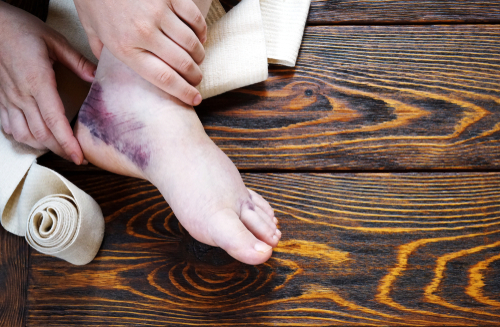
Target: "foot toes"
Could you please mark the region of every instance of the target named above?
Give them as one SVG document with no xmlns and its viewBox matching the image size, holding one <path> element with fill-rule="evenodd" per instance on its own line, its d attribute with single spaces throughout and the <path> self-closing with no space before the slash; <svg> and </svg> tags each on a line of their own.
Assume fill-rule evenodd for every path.
<svg viewBox="0 0 500 327">
<path fill-rule="evenodd" d="M 273 217 L 271 217 L 260 208 L 261 207 L 255 206 L 255 212 L 271 227 L 275 229 L 277 228 L 277 219 L 276 219 Z"/>
<path fill-rule="evenodd" d="M 249 192 L 251 196 L 252 201 L 272 218 L 276 217 L 275 216 L 274 211 L 268 202 L 260 195 L 254 191 L 250 189 L 248 189 Z"/>
<path fill-rule="evenodd" d="M 211 220 L 210 231 L 213 242 L 218 246 L 225 250 L 229 255 L 242 262 L 253 265 L 260 264 L 268 260 L 272 254 L 272 247 L 258 239 L 248 230 L 234 211 L 227 209 L 221 211 L 213 216 Z"/>
<path fill-rule="evenodd" d="M 259 209 L 252 205 L 243 205 L 241 212 L 240 219 L 249 231 L 253 233 L 257 238 L 263 241 L 272 246 L 276 246 L 279 240 L 276 234 L 277 227 L 262 210 L 260 210 L 261 214 L 259 214 Z"/>
</svg>

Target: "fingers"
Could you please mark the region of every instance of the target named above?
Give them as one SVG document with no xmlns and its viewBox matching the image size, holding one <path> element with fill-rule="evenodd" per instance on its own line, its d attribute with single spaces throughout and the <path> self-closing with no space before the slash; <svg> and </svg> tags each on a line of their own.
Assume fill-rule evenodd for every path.
<svg viewBox="0 0 500 327">
<path fill-rule="evenodd" d="M 195 106 L 201 104 L 201 96 L 197 89 L 191 85 L 185 80 L 162 60 L 148 52 L 142 51 L 130 62 L 125 62 L 125 64 L 138 69 L 137 73 L 156 86 L 187 104 Z"/>
<path fill-rule="evenodd" d="M 61 100 L 57 91 L 54 73 L 52 72 L 51 76 L 46 76 L 47 80 L 42 83 L 39 83 L 38 86 L 33 93 L 35 100 L 40 110 L 43 120 L 48 128 L 55 138 L 57 142 L 61 147 L 66 157 L 71 159 L 75 164 L 80 165 L 83 161 L 83 154 L 79 144 L 73 134 L 73 132 L 65 115 L 65 111 Z"/>
<path fill-rule="evenodd" d="M 194 86 L 198 85 L 202 79 L 202 74 L 200 69 L 191 56 L 171 40 L 167 38 L 165 38 L 163 34 L 157 33 L 160 35 L 156 41 L 157 52 L 155 50 L 155 54 L 172 68 L 190 84 Z"/>
<path fill-rule="evenodd" d="M 51 52 L 51 56 L 56 60 L 60 62 L 67 67 L 82 79 L 88 82 L 93 82 L 94 78 L 94 73 L 97 68 L 97 66 L 91 62 L 71 46 L 64 37 L 61 36 L 61 38 L 54 42 L 50 48 Z M 101 45 L 101 51 L 102 49 L 102 43 Z"/>
<path fill-rule="evenodd" d="M 62 148 L 46 125 L 42 117 L 39 109 L 35 102 L 25 108 L 23 111 L 31 134 L 36 141 L 40 144 L 49 149 L 58 155 L 67 159 L 68 158 Z"/>
<path fill-rule="evenodd" d="M 183 22 L 172 12 L 168 12 L 168 13 L 162 21 L 161 26 L 163 33 L 166 35 L 179 46 L 187 52 L 190 56 L 198 65 L 202 63 L 205 57 L 205 53 L 204 48 L 202 44 L 196 34 Z"/>
<path fill-rule="evenodd" d="M 172 0 L 172 4 L 175 14 L 183 20 L 194 32 L 202 43 L 206 42 L 207 36 L 207 26 L 204 18 L 202 13 L 193 1 L 179 0 Z"/>
<path fill-rule="evenodd" d="M 26 144 L 34 148 L 42 150 L 49 149 L 58 155 L 67 159 L 68 159 L 63 150 L 47 127 L 41 116 L 38 108 L 33 99 L 33 103 L 24 103 L 24 110 L 19 109 L 14 105 L 10 103 L 8 111 L 3 105 L 0 105 L 0 120 L 5 133 L 12 134 L 15 140 L 21 143 Z"/>
<path fill-rule="evenodd" d="M 20 143 L 26 144 L 36 149 L 42 150 L 46 148 L 43 145 L 36 141 L 30 131 L 25 117 L 23 113 L 20 109 L 13 107 L 9 107 L 8 110 L 9 117 L 8 119 L 12 134 L 15 140 Z"/>
</svg>

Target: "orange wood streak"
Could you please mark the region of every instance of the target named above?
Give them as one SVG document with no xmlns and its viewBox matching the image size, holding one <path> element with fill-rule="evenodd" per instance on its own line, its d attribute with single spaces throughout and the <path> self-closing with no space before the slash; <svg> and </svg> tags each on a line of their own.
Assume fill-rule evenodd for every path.
<svg viewBox="0 0 500 327">
<path fill-rule="evenodd" d="M 500 307 L 500 302 L 492 299 L 484 295 L 483 289 L 485 285 L 483 278 L 483 271 L 487 270 L 489 265 L 494 262 L 500 260 L 500 254 L 491 257 L 486 260 L 479 262 L 475 265 L 469 270 L 469 283 L 466 289 L 466 293 L 477 301 L 484 304 L 495 307 Z"/>
<path fill-rule="evenodd" d="M 217 279 L 212 279 L 208 277 L 205 276 L 206 271 L 207 267 L 195 267 L 194 269 L 197 275 L 205 281 L 205 282 L 213 284 L 218 284 L 226 282 L 232 279 L 234 275 L 234 272 L 226 272 L 228 273 L 221 272 L 217 272 Z"/>
<path fill-rule="evenodd" d="M 417 218 L 422 219 L 431 218 L 435 219 L 436 214 L 451 212 L 458 213 L 454 215 L 439 215 L 439 218 L 446 219 L 442 223 L 447 221 L 451 224 L 464 222 L 466 221 L 449 221 L 452 219 L 471 216 L 475 217 L 484 215 L 484 213 L 471 214 L 463 213 L 461 211 L 470 211 L 476 209 L 484 210 L 487 209 L 499 208 L 498 199 L 490 201 L 471 202 L 436 203 L 434 207 L 447 207 L 436 209 L 429 209 L 427 203 L 415 204 L 402 204 L 402 206 L 420 207 L 425 208 L 425 213 L 430 213 L 428 217 L 423 216 L 409 215 L 408 213 L 420 212 L 420 209 L 386 208 L 381 206 L 376 202 L 366 202 L 365 205 L 369 205 L 370 209 L 374 211 L 405 213 L 400 215 L 390 215 L 390 217 L 401 219 L 413 219 Z M 364 202 L 359 200 L 351 201 L 327 196 L 323 196 L 321 200 L 308 200 L 318 205 L 327 204 L 334 202 L 340 207 L 348 209 L 356 209 L 367 210 L 366 206 L 352 205 L 345 205 L 338 202 L 347 202 L 360 203 Z M 260 188 L 255 184 L 248 183 L 253 186 L 257 191 L 274 195 L 270 190 L 279 190 L 279 188 L 268 186 L 265 188 Z M 282 197 L 293 200 L 298 200 L 302 194 L 298 192 L 289 191 L 289 193 L 294 193 L 297 195 L 283 195 Z M 405 223 L 405 221 L 363 220 L 359 221 L 381 222 Z M 447 208 L 448 206 L 462 206 L 465 204 L 471 205 L 472 209 L 470 208 Z M 380 214 L 363 213 L 359 215 L 368 216 L 380 216 Z M 347 213 L 348 211 L 337 210 L 332 212 L 341 213 Z M 477 207 L 472 205 L 483 204 L 489 203 L 491 204 Z M 498 214 L 499 212 L 496 211 L 491 214 Z M 409 221 L 413 223 L 419 223 L 416 221 Z M 356 212 L 349 212 L 356 215 Z M 491 218 L 495 220 L 500 218 Z M 444 202 L 441 198 L 439 201 Z"/>
<path fill-rule="evenodd" d="M 274 212 L 279 212 L 285 215 L 293 217 L 295 219 L 313 224 L 317 224 L 337 228 L 348 230 L 376 233 L 407 233 L 421 231 L 425 231 L 429 232 L 434 231 L 438 232 L 441 231 L 454 231 L 492 227 L 500 225 L 500 222 L 495 223 L 471 225 L 454 227 L 421 227 L 423 228 L 415 227 L 360 227 L 344 225 L 319 221 L 294 214 L 291 214 L 288 210 L 298 211 L 305 214 L 315 217 L 321 217 L 328 218 L 332 220 L 337 220 L 337 218 L 331 217 L 326 215 L 322 215 L 301 210 L 288 206 L 281 205 L 274 202 L 273 203 L 276 207 Z M 346 220 L 356 221 L 355 220 L 347 218 Z M 278 209 L 278 207 L 286 209 L 287 210 Z"/>
<path fill-rule="evenodd" d="M 105 216 L 105 222 L 108 223 L 116 219 L 121 215 L 137 205 L 139 203 L 135 203 L 128 205 L 124 206 L 115 212 L 111 215 L 107 216 Z M 143 204 L 145 203 L 152 202 L 159 199 L 163 199 L 163 195 L 156 195 L 140 201 L 139 204 Z M 118 200 L 121 202 L 126 200 L 129 201 L 143 194 L 141 191 L 139 194 L 136 194 L 132 196 Z M 115 201 L 113 202 L 117 202 L 119 201 Z M 146 192 L 149 193 L 151 192 Z"/>
<path fill-rule="evenodd" d="M 346 252 L 337 250 L 327 245 L 318 243 L 301 240 L 291 239 L 293 240 L 281 241 L 275 249 L 274 247 L 274 251 L 284 253 L 296 255 L 303 256 L 325 260 L 334 265 L 349 260 L 349 254 Z"/>
<path fill-rule="evenodd" d="M 186 280 L 192 287 L 202 291 L 209 292 L 217 292 L 231 288 L 236 286 L 241 283 L 245 281 L 245 280 L 248 276 L 248 271 L 247 273 L 241 280 L 241 281 L 220 287 L 215 286 L 214 284 L 223 284 L 231 281 L 232 277 L 234 277 L 234 274 L 229 276 L 229 278 L 222 281 L 218 283 L 211 283 L 213 287 L 211 288 L 205 287 L 197 283 L 193 280 L 191 279 L 187 273 L 188 269 L 191 268 L 188 264 L 183 269 L 183 276 Z"/>
<path fill-rule="evenodd" d="M 456 305 L 449 303 L 439 296 L 435 294 L 438 290 L 439 286 L 443 279 L 447 263 L 454 259 L 479 252 L 491 248 L 500 247 L 500 241 L 490 244 L 476 247 L 459 251 L 454 253 L 450 253 L 438 258 L 435 270 L 435 276 L 430 284 L 425 287 L 425 296 L 428 301 L 449 308 L 459 311 L 463 311 L 481 315 L 485 315 L 493 317 L 500 317 L 500 315 L 481 310 Z M 488 321 L 488 323 L 492 323 L 492 321 Z M 500 321 L 498 321 L 499 325 Z"/>
<path fill-rule="evenodd" d="M 329 88 L 347 94 L 361 96 L 372 97 L 377 100 L 383 101 L 393 108 L 398 117 L 397 121 L 389 121 L 374 125 L 365 126 L 355 129 L 347 129 L 342 131 L 315 133 L 317 134 L 306 134 L 300 135 L 300 138 L 306 138 L 322 136 L 330 136 L 350 133 L 354 133 L 383 130 L 389 127 L 393 128 L 406 125 L 410 120 L 419 119 L 429 114 L 416 106 L 411 106 L 400 101 L 376 94 L 339 86 L 332 84 L 328 84 Z M 339 116 L 335 115 L 335 107 L 333 112 L 330 116 L 316 120 L 309 121 L 304 123 L 296 123 L 285 127 L 260 129 L 245 129 L 225 127 L 219 127 L 205 126 L 205 130 L 213 130 L 237 133 L 257 133 L 273 131 L 286 130 L 307 126 L 312 126 L 321 123 L 325 123 L 339 120 L 345 122 L 345 117 L 346 107 L 342 104 Z M 353 111 L 353 119 L 361 116 Z M 279 140 L 280 138 L 273 137 L 265 139 L 269 140 Z M 329 96 L 330 103 L 336 101 Z M 297 146 L 293 147 L 297 149 L 303 149 L 303 147 Z M 244 138 L 250 140 L 253 138 Z M 314 77 L 309 79 L 315 80 Z M 217 139 L 215 136 L 211 138 Z M 256 148 L 248 148 L 254 150 Z M 288 136 L 286 139 L 290 139 Z M 280 147 L 278 149 L 284 149 Z"/>
<path fill-rule="evenodd" d="M 488 116 L 489 112 L 478 106 L 462 100 L 455 100 L 448 97 L 426 92 L 416 92 L 410 89 L 404 90 L 393 88 L 389 88 L 393 90 L 404 91 L 415 94 L 421 94 L 432 99 L 447 101 L 473 110 L 471 112 L 467 112 L 464 118 L 455 126 L 453 134 L 442 136 L 413 136 L 409 137 L 401 136 L 395 136 L 350 140 L 342 142 L 334 142 L 305 145 L 281 146 L 275 147 L 275 149 L 282 150 L 289 149 L 300 150 L 346 144 L 365 142 L 372 140 L 374 141 L 387 140 L 450 140 L 456 138 L 462 134 L 465 129 L 482 119 Z M 391 106 L 398 115 L 397 121 L 390 121 L 374 125 L 363 126 L 355 129 L 346 129 L 341 131 L 325 132 L 310 134 L 303 134 L 293 137 L 288 136 L 270 137 L 266 137 L 266 140 L 288 140 L 296 138 L 313 138 L 365 132 L 373 132 L 407 125 L 411 120 L 415 120 L 423 117 L 429 114 L 424 111 L 416 107 L 412 107 L 399 101 L 388 98 L 383 98 L 377 95 L 372 96 L 374 99 L 383 101 Z M 227 132 L 243 133 L 247 133 L 251 132 L 256 133 L 301 127 L 315 124 L 309 122 L 290 125 L 284 128 L 258 129 L 237 129 L 225 127 L 204 127 L 208 130 L 215 130 Z M 222 148 L 225 150 L 265 150 L 265 148 L 253 147 L 246 148 Z M 235 140 L 256 140 L 259 138 L 243 137 L 236 137 Z M 356 94 L 368 96 L 369 93 L 357 91 Z M 332 88 L 336 88 L 343 91 L 347 91 L 347 88 L 341 88 L 331 85 Z M 211 138 L 215 140 L 222 139 L 228 139 L 227 137 L 221 138 L 214 136 Z M 333 121 L 329 120 L 317 121 L 323 123 Z"/>
<path fill-rule="evenodd" d="M 9 233 L 0 226 L 0 326 L 25 326 L 27 322 L 25 311 L 27 300 L 27 291 L 29 279 L 28 268 L 29 268 L 30 248 L 24 239 Z"/>
<path fill-rule="evenodd" d="M 126 231 L 129 235 L 141 238 L 152 240 L 160 240 L 163 238 L 159 237 L 154 237 L 141 234 L 135 232 L 134 230 L 134 226 L 133 226 L 137 219 L 147 212 L 153 210 L 158 207 L 163 205 L 163 203 L 158 203 L 150 207 L 149 207 L 140 212 L 132 217 L 127 223 L 127 227 Z M 152 231 L 151 228 L 150 220 L 149 218 L 147 225 L 148 226 L 148 230 Z"/>
<path fill-rule="evenodd" d="M 441 23 L 452 24 L 468 22 L 498 23 L 500 15 L 497 2 L 493 0 L 481 0 L 461 1 L 445 0 L 439 1 L 391 0 L 376 1 L 372 0 L 347 0 L 333 4 L 329 0 L 312 0 L 307 23 L 328 25 L 335 24 L 349 25 L 358 24 L 368 25 L 379 24 L 390 24 L 394 25 L 405 24 L 422 24 Z M 225 9 L 229 10 L 241 1 L 239 0 L 220 0 Z"/>
<path fill-rule="evenodd" d="M 419 314 L 439 317 L 444 318 L 449 318 L 465 320 L 479 321 L 489 323 L 500 323 L 500 322 L 488 321 L 455 315 L 443 314 L 423 310 L 407 308 L 396 302 L 390 297 L 390 294 L 394 283 L 402 274 L 408 266 L 408 260 L 411 254 L 418 248 L 428 244 L 446 241 L 453 241 L 461 239 L 466 239 L 481 236 L 491 235 L 500 233 L 500 231 L 494 231 L 492 232 L 472 234 L 450 237 L 428 239 L 424 239 L 400 246 L 398 253 L 398 262 L 396 267 L 392 268 L 386 276 L 382 280 L 378 288 L 378 292 L 376 296 L 377 300 L 387 305 L 395 308 L 399 310 Z"/>
<path fill-rule="evenodd" d="M 466 248 L 469 241 L 476 247 L 498 242 L 499 230 L 497 225 L 478 227 L 474 225 L 489 225 L 478 221 L 495 217 L 500 177 L 498 173 L 410 174 L 263 174 L 247 173 L 242 175 L 246 183 L 273 203 L 283 234 L 283 240 L 267 263 L 257 267 L 242 265 L 221 254 L 220 250 L 198 245 L 192 248 L 194 240 L 177 228 L 178 222 L 161 198 L 146 202 L 146 198 L 156 197 L 157 191 L 146 192 L 135 198 L 102 207 L 106 216 L 113 214 L 123 205 L 130 206 L 126 219 L 115 219 L 107 224 L 107 237 L 98 256 L 91 265 L 77 268 L 39 254 L 32 255 L 31 299 L 43 298 L 44 303 L 32 299 L 29 306 L 35 310 L 27 317 L 31 325 L 49 325 L 53 321 L 65 325 L 69 316 L 87 326 L 100 320 L 107 325 L 121 324 L 224 325 L 230 326 L 273 325 L 329 326 L 334 324 L 349 325 L 448 325 L 499 324 L 500 319 L 426 301 L 424 307 L 418 302 L 413 305 L 398 300 L 403 297 L 424 299 L 425 287 L 433 282 L 432 270 L 440 268 L 437 262 L 444 251 L 456 253 Z M 401 232 L 381 221 L 424 222 L 437 214 L 435 221 L 450 221 L 437 230 L 415 230 L 426 225 L 410 223 L 408 232 Z M 431 275 L 418 283 L 407 281 L 420 266 Z M 469 297 L 465 292 L 449 295 L 443 299 L 452 305 Z M 459 230 L 447 229 L 453 222 L 469 220 L 472 226 Z M 469 308 L 498 314 L 492 306 L 487 308 Z M 134 189 L 119 195 L 129 199 Z M 85 188 L 86 177 L 76 184 Z M 99 189 L 93 179 L 91 192 Z M 136 186 L 142 192 L 146 181 Z M 160 239 L 144 239 L 142 235 L 156 237 Z M 82 298 L 74 297 L 75 292 L 82 292 Z M 469 255 L 460 260 L 470 262 Z M 51 302 L 54 306 L 50 308 L 43 304 Z M 127 225 L 134 233 L 126 233 Z"/>
</svg>

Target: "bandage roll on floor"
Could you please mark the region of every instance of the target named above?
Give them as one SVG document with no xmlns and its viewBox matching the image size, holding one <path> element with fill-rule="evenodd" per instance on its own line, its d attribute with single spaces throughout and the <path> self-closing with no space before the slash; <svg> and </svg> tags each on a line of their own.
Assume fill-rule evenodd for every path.
<svg viewBox="0 0 500 327">
<path fill-rule="evenodd" d="M 103 215 L 99 206 L 91 197 L 60 175 L 55 172 L 36 163 L 36 158 L 43 153 L 18 143 L 2 131 L 0 135 L 0 171 L 2 177 L 0 191 L 0 214 L 2 226 L 8 231 L 16 235 L 25 237 L 30 246 L 42 253 L 48 254 L 65 260 L 76 265 L 84 265 L 93 260 L 99 250 L 104 234 L 104 222 Z"/>
<path fill-rule="evenodd" d="M 35 160 L 45 152 L 22 145 L 1 131 L 0 136 L 0 222 L 7 231 L 26 238 L 27 242 L 37 251 L 60 258 L 76 265 L 88 264 L 96 255 L 104 237 L 104 219 L 98 204 L 88 195 L 56 172 L 38 165 Z M 294 66 L 297 59 L 311 0 L 243 0 L 234 8 L 226 14 L 219 0 L 214 0 L 207 16 L 208 38 L 205 47 L 206 56 L 202 66 L 203 80 L 198 88 L 204 99 L 238 88 L 266 80 L 268 76 L 268 63 Z M 47 24 L 63 34 L 77 50 L 96 63 L 72 0 L 50 0 Z M 58 89 L 70 120 L 75 116 L 89 90 L 89 85 L 81 81 L 66 69 L 56 70 Z"/>
</svg>

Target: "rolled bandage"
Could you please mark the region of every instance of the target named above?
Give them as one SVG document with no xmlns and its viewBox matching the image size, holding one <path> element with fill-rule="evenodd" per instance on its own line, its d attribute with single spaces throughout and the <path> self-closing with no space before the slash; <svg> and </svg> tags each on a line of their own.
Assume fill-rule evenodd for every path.
<svg viewBox="0 0 500 327">
<path fill-rule="evenodd" d="M 76 202 L 73 198 L 63 194 L 48 195 L 35 204 L 29 216 L 27 223 L 26 239 L 33 248 L 42 253 L 58 257 L 76 265 L 82 265 L 91 261 L 96 255 L 102 240 L 102 234 L 88 231 L 98 231 L 104 229 L 104 221 L 101 219 L 96 222 L 102 222 L 102 226 L 89 226 L 83 218 Z"/>
<path fill-rule="evenodd" d="M 208 39 L 204 45 L 206 54 L 204 62 L 200 66 L 203 76 L 203 81 L 197 87 L 204 99 L 221 94 L 228 91 L 266 80 L 268 76 L 268 63 L 294 67 L 297 59 L 310 6 L 310 0 L 243 0 L 235 7 L 225 15 L 223 8 L 218 0 L 214 0 L 207 17 L 208 33 Z"/>
<path fill-rule="evenodd" d="M 35 161 L 38 154 L 23 145 L 16 142 L 9 136 L 0 131 L 0 172 L 2 172 L 2 183 L 0 187 L 0 222 L 6 230 L 19 236 L 24 236 L 29 244 L 39 252 L 57 257 L 76 265 L 83 265 L 89 263 L 96 255 L 102 242 L 104 234 L 104 219 L 100 208 L 96 202 L 87 194 L 63 177 L 50 169 L 38 165 Z"/>
<path fill-rule="evenodd" d="M 57 253 L 66 248 L 73 240 L 80 221 L 79 214 L 75 204 L 72 199 L 64 195 L 52 195 L 44 198 L 37 202 L 33 208 L 28 219 L 26 239 L 35 249 L 49 253 Z"/>
</svg>

